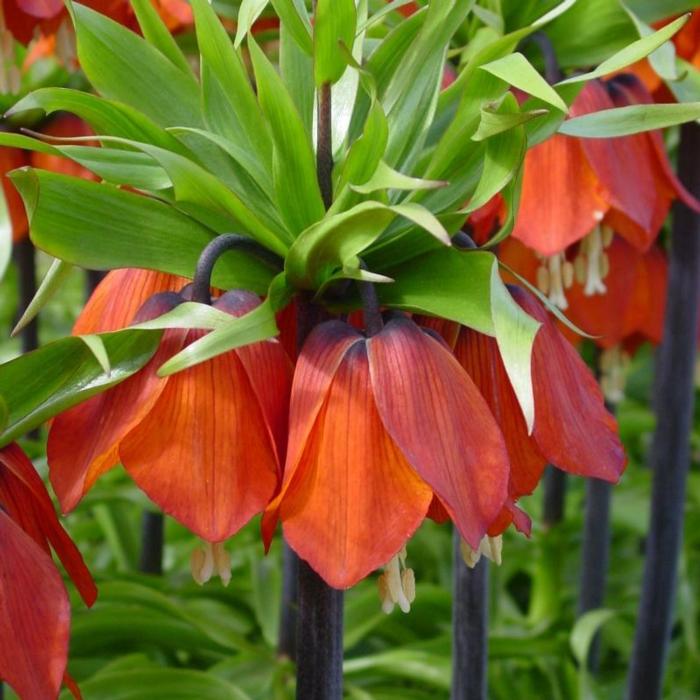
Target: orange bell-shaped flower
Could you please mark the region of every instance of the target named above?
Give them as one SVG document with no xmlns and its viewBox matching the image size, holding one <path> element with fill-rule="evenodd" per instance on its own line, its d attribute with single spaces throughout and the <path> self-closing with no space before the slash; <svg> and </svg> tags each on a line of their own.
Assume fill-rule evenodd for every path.
<svg viewBox="0 0 700 700">
<path fill-rule="evenodd" d="M 444 344 L 419 329 L 410 319 L 395 318 L 369 339 L 347 324 L 334 320 L 317 327 L 307 340 L 298 359 L 292 390 L 289 443 L 283 486 L 264 517 L 264 535 L 268 543 L 277 520 L 282 520 L 285 537 L 290 546 L 332 586 L 346 589 L 394 557 L 424 519 L 435 493 L 465 540 L 476 547 L 503 506 L 507 495 L 508 457 L 501 433 L 480 393 Z"/>
<path fill-rule="evenodd" d="M 254 515 L 264 509 L 277 488 L 284 454 L 291 369 L 286 353 L 275 339 L 236 349 L 190 369 L 165 378 L 158 377 L 156 371 L 169 357 L 204 334 L 200 331 L 171 330 L 164 333 L 158 351 L 145 368 L 121 384 L 57 416 L 51 428 L 47 450 L 51 479 L 64 511 L 72 509 L 100 475 L 120 461 L 140 488 L 159 506 L 205 540 L 218 543 L 232 535 Z M 113 289 L 114 277 L 107 276 L 85 311 L 90 314 L 101 308 L 108 317 L 122 304 L 118 295 L 129 296 L 130 289 Z M 227 293 L 215 301 L 214 306 L 234 316 L 242 315 L 260 303 L 256 295 L 239 291 Z M 161 315 L 182 300 L 177 294 L 166 293 L 150 298 L 136 317 L 137 322 Z M 154 273 L 120 273 L 140 277 L 147 287 L 152 284 Z M 75 330 L 94 333 L 80 319 Z"/>
</svg>

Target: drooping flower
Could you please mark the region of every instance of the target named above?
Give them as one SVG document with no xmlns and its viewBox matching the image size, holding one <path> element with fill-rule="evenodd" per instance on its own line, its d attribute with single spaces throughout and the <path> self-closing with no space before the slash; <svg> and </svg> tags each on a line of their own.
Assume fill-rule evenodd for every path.
<svg viewBox="0 0 700 700">
<path fill-rule="evenodd" d="M 317 327 L 308 338 L 297 362 L 292 389 L 289 444 L 282 488 L 266 513 L 262 526 L 268 544 L 278 518 L 281 522 L 289 545 L 333 587 L 348 588 L 380 566 L 387 565 L 387 584 L 401 576 L 398 555 L 427 514 L 435 493 L 465 540 L 477 547 L 503 506 L 507 495 L 508 457 L 498 426 L 476 387 L 443 343 L 420 330 L 411 320 L 401 317 L 392 319 L 381 331 L 369 339 L 347 324 L 334 320 Z M 402 603 L 398 592 L 389 602 Z"/>
<path fill-rule="evenodd" d="M 70 623 L 70 604 L 64 584 L 50 553 L 53 549 L 87 605 L 91 606 L 96 598 L 97 590 L 78 550 L 59 522 L 48 494 L 29 459 L 15 443 L 0 449 L 0 679 L 4 680 L 25 700 L 44 700 L 57 697 L 63 679 L 69 687 L 76 687 L 66 672 Z"/>
<path fill-rule="evenodd" d="M 265 341 L 234 350 L 172 376 L 161 378 L 155 373 L 168 358 L 204 334 L 200 331 L 171 330 L 164 333 L 158 351 L 146 367 L 123 383 L 57 416 L 50 430 L 47 452 L 51 479 L 64 511 L 71 510 L 102 473 L 121 462 L 139 487 L 164 510 L 208 542 L 217 543 L 228 538 L 266 506 L 277 487 L 284 452 L 291 367 L 283 349 L 276 340 Z M 76 325 L 76 332 L 86 333 L 114 322 L 115 316 L 121 316 L 124 305 L 132 305 L 133 288 L 116 284 L 128 276 L 142 280 L 142 290 L 161 284 L 151 273 L 123 272 L 106 277 Z M 257 306 L 259 298 L 247 292 L 226 292 L 213 306 L 236 317 Z M 183 300 L 175 293 L 162 293 L 150 298 L 135 317 L 137 321 L 160 316 Z"/>
<path fill-rule="evenodd" d="M 560 333 L 553 321 L 534 297 L 521 288 L 513 287 L 510 293 L 523 309 L 542 324 L 534 342 L 531 365 L 535 402 L 535 417 L 533 433 L 529 436 L 521 409 L 505 370 L 495 339 L 472 330 L 444 321 L 425 321 L 439 330 L 454 348 L 454 354 L 479 389 L 503 433 L 510 460 L 509 498 L 514 502 L 535 489 L 548 462 L 569 473 L 616 482 L 624 469 L 625 459 L 615 420 L 605 407 L 603 396 L 596 380 L 575 349 Z M 511 509 L 504 511 L 487 533 L 493 537 L 501 533 L 510 523 L 515 512 Z M 480 549 L 469 542 L 472 551 Z"/>
<path fill-rule="evenodd" d="M 685 189 L 674 175 L 657 131 L 610 139 L 581 139 L 557 135 L 532 148 L 526 155 L 522 196 L 513 236 L 547 259 L 560 255 L 566 247 L 588 236 L 599 236 L 600 225 L 607 225 L 643 253 L 650 247 L 668 213 L 672 199 L 678 198 L 700 211 L 700 204 Z M 640 85 L 630 90 L 628 77 L 618 76 L 608 81 L 589 81 L 572 105 L 571 114 L 575 116 L 628 104 L 652 101 L 643 96 Z M 590 246 L 595 247 L 596 241 L 592 239 Z"/>
</svg>

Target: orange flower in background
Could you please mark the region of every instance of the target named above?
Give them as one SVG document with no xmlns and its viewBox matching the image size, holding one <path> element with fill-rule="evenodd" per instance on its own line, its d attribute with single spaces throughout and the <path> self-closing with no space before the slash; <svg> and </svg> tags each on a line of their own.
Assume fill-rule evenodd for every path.
<svg viewBox="0 0 700 700">
<path fill-rule="evenodd" d="M 607 139 L 582 139 L 556 135 L 531 149 L 526 156 L 520 208 L 512 236 L 543 256 L 552 257 L 562 253 L 566 247 L 592 235 L 590 246 L 599 247 L 599 224 L 607 224 L 641 251 L 647 250 L 654 241 L 674 199 L 678 198 L 696 210 L 700 210 L 700 204 L 683 187 L 673 173 L 658 133 L 651 132 L 630 136 Z M 631 90 L 626 87 L 627 78 L 619 76 L 609 81 L 592 81 L 586 84 L 572 106 L 571 115 L 577 116 L 626 104 L 643 102 L 639 88 Z"/>
<path fill-rule="evenodd" d="M 12 229 L 12 239 L 15 244 L 27 236 L 28 229 L 28 223 L 23 202 L 21 197 L 6 175 L 9 171 L 29 165 L 29 154 L 19 149 L 0 147 L 0 169 L 2 173 L 2 191 L 9 214 L 10 222 Z"/>
<path fill-rule="evenodd" d="M 172 330 L 164 333 L 158 351 L 146 367 L 121 384 L 59 415 L 51 426 L 47 450 L 51 479 L 64 511 L 72 509 L 102 473 L 121 462 L 140 488 L 159 506 L 205 540 L 217 543 L 231 536 L 254 515 L 262 511 L 276 490 L 284 454 L 291 366 L 282 347 L 275 339 L 246 346 L 169 377 L 159 378 L 156 370 L 171 356 L 203 335 L 201 331 Z M 76 333 L 96 332 L 122 319 L 137 298 L 173 281 L 168 275 L 132 270 L 108 274 L 75 325 Z M 222 295 L 213 305 L 236 317 L 255 307 L 260 301 L 253 293 L 233 291 Z M 162 293 L 150 298 L 135 317 L 139 321 L 160 316 L 183 300 L 175 293 Z"/>
<path fill-rule="evenodd" d="M 25 700 L 42 700 L 57 697 L 62 680 L 78 695 L 76 686 L 65 672 L 67 659 L 70 622 L 70 605 L 66 589 L 51 556 L 51 549 L 55 551 L 86 604 L 90 607 L 96 599 L 97 590 L 79 552 L 59 522 L 47 491 L 29 459 L 15 443 L 0 449 L 0 676 Z"/>
<path fill-rule="evenodd" d="M 424 519 L 436 493 L 464 539 L 476 548 L 503 506 L 507 495 L 508 457 L 501 432 L 478 390 L 443 343 L 423 332 L 411 321 L 403 316 L 390 321 L 378 334 L 368 338 L 341 321 L 326 322 L 311 332 L 298 359 L 292 389 L 289 444 L 282 488 L 266 513 L 262 528 L 268 545 L 278 519 L 282 521 L 285 537 L 290 546 L 333 587 L 348 588 L 377 568 L 386 565 L 389 577 L 398 576 L 403 546 Z"/>
</svg>

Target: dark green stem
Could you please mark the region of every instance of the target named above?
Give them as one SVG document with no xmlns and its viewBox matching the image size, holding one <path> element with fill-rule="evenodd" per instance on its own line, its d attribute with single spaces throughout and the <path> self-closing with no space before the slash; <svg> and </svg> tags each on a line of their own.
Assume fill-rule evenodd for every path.
<svg viewBox="0 0 700 700">
<path fill-rule="evenodd" d="M 563 521 L 565 514 L 567 477 L 564 472 L 550 465 L 546 468 L 544 479 L 543 514 L 543 523 L 546 528 L 550 528 Z"/>
<path fill-rule="evenodd" d="M 211 286 L 211 278 L 214 266 L 220 257 L 229 250 L 236 250 L 245 251 L 253 255 L 274 269 L 281 270 L 283 261 L 274 253 L 265 248 L 249 237 L 237 234 L 222 234 L 213 239 L 203 250 L 198 260 L 192 286 L 192 299 L 197 302 L 209 304 L 211 300 L 210 292 Z"/>
<path fill-rule="evenodd" d="M 629 678 L 628 699 L 633 700 L 656 700 L 661 697 L 669 643 L 676 588 L 678 560 L 681 546 L 687 477 L 690 461 L 690 439 L 694 406 L 694 374 L 697 346 L 700 270 L 700 216 L 678 201 L 674 210 L 664 334 L 657 367 L 660 375 L 656 400 L 657 423 L 650 453 L 650 463 L 653 473 L 651 516 L 641 598 Z M 695 197 L 700 196 L 700 126 L 691 122 L 682 127 L 679 151 L 679 177 Z"/>
<path fill-rule="evenodd" d="M 37 290 L 35 264 L 35 249 L 30 239 L 27 237 L 13 245 L 13 256 L 18 275 L 19 309 L 18 318 L 24 312 L 31 302 Z M 34 318 L 21 332 L 22 352 L 29 352 L 38 348 L 39 343 L 38 336 L 38 319 Z"/>
<path fill-rule="evenodd" d="M 472 570 L 466 566 L 460 551 L 461 539 L 456 529 L 453 536 L 453 635 L 451 700 L 487 700 L 488 637 L 488 562 L 483 557 Z"/>
<path fill-rule="evenodd" d="M 145 511 L 142 516 L 142 533 L 141 550 L 139 566 L 139 570 L 143 573 L 155 575 L 162 575 L 163 571 L 164 525 L 164 518 L 162 514 L 150 511 Z"/>
</svg>

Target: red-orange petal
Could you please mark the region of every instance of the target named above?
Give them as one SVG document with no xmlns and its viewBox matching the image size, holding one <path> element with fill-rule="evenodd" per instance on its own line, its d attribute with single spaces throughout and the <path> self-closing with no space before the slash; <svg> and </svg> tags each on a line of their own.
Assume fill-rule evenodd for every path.
<svg viewBox="0 0 700 700">
<path fill-rule="evenodd" d="M 147 299 L 157 293 L 171 291 L 177 292 L 189 281 L 184 278 L 156 271 L 129 268 L 110 271 L 96 288 L 76 321 L 73 330 L 73 335 L 79 335 L 115 331 L 126 327 L 132 323 L 136 314 Z"/>
<path fill-rule="evenodd" d="M 166 387 L 168 379 L 156 376 L 158 368 L 183 347 L 187 331 L 174 329 L 164 331 L 158 350 L 145 367 L 117 386 L 93 397 L 58 415 L 51 424 L 47 445 L 47 457 L 51 482 L 64 512 L 68 512 L 73 509 L 101 475 L 119 463 L 118 447 L 121 440 L 146 417 Z M 154 318 L 172 309 L 180 299 L 174 294 L 163 293 L 150 298 L 137 315 L 136 320 Z M 97 317 L 97 321 L 104 319 L 105 315 Z"/>
<path fill-rule="evenodd" d="M 357 331 L 350 326 L 339 321 L 330 321 L 316 327 L 307 338 L 298 357 L 292 382 L 289 424 L 289 435 L 282 486 L 279 493 L 267 508 L 262 521 L 262 536 L 267 549 L 277 524 L 279 506 L 288 488 L 294 479 L 305 448 L 334 377 L 348 349 L 363 338 Z"/>
<path fill-rule="evenodd" d="M 170 377 L 152 408 L 119 444 L 119 453 L 122 463 L 140 488 L 160 507 L 202 538 L 212 542 L 222 541 L 236 532 L 267 505 L 277 487 L 279 469 L 275 446 L 258 396 L 250 381 L 248 372 L 256 372 L 269 357 L 269 345 L 265 342 L 251 345 L 246 353 L 261 353 L 257 360 L 247 359 L 245 365 L 236 351 L 231 351 Z M 186 342 L 192 342 L 205 334 L 200 331 L 191 331 Z M 264 381 L 265 377 L 257 377 L 256 382 Z"/>
<path fill-rule="evenodd" d="M 532 437 L 528 435 L 527 428 L 518 402 L 507 374 L 495 339 L 466 328 L 462 328 L 454 351 L 456 358 L 472 379 L 485 399 L 503 434 L 510 458 L 509 495 L 513 500 L 533 492 L 540 480 L 547 461 L 537 448 Z"/>
<path fill-rule="evenodd" d="M 12 229 L 12 236 L 13 242 L 18 242 L 26 236 L 28 228 L 28 224 L 23 201 L 18 192 L 7 177 L 9 171 L 22 167 L 28 164 L 27 154 L 19 149 L 6 147 L 0 147 L 0 172 L 2 176 L 2 189 L 9 212 Z"/>
<path fill-rule="evenodd" d="M 532 362 L 533 383 L 535 388 L 535 414 L 534 437 L 539 450 L 549 462 L 571 473 L 617 482 L 625 468 L 626 458 L 617 431 L 616 421 L 605 407 L 603 396 L 596 380 L 576 351 L 562 336 L 551 319 L 534 297 L 522 289 L 515 287 L 510 290 L 517 303 L 528 313 L 542 323 L 534 342 Z"/>
<path fill-rule="evenodd" d="M 298 410 L 302 406 L 316 415 L 296 470 L 296 477 L 281 499 L 280 514 L 286 540 L 294 550 L 332 586 L 339 588 L 350 587 L 387 561 L 398 552 L 424 519 L 432 498 L 432 491 L 410 466 L 384 427 L 376 408 L 372 389 L 365 341 L 361 340 L 349 346 L 325 393 L 325 400 L 319 412 L 313 412 L 314 403 L 301 396 L 305 387 L 301 386 L 292 398 L 292 415 L 303 425 L 309 418 Z"/>
<path fill-rule="evenodd" d="M 569 304 L 566 314 L 573 323 L 587 333 L 596 336 L 595 341 L 600 347 L 609 348 L 620 343 L 623 339 L 636 332 L 644 323 L 649 311 L 650 302 L 646 268 L 643 261 L 644 256 L 622 238 L 616 237 L 606 251 L 609 262 L 609 272 L 604 280 L 607 290 L 606 294 L 584 295 L 584 286 L 575 281 L 566 293 Z"/>
<path fill-rule="evenodd" d="M 583 148 L 596 176 L 605 189 L 605 196 L 611 208 L 606 220 L 615 230 L 641 251 L 646 250 L 658 233 L 656 212 L 657 190 L 655 175 L 656 166 L 649 148 L 647 137 L 641 134 L 609 139 L 582 139 Z M 571 110 L 573 116 L 610 109 L 616 106 L 602 81 L 591 81 L 580 93 Z"/>
<path fill-rule="evenodd" d="M 444 344 L 423 332 L 407 318 L 396 318 L 389 322 L 381 332 L 367 341 L 372 385 L 382 422 L 411 465 L 439 496 L 464 539 L 476 549 L 490 524 L 497 516 L 506 499 L 509 467 L 508 457 L 503 437 L 486 403 L 475 385 Z"/>
<path fill-rule="evenodd" d="M 562 251 L 569 245 L 583 238 L 599 223 L 608 208 L 603 191 L 594 172 L 588 162 L 580 140 L 560 135 L 555 135 L 529 150 L 525 158 L 523 182 L 520 205 L 512 236 L 541 254 L 549 256 Z"/>
<path fill-rule="evenodd" d="M 280 478 L 285 458 L 289 418 L 289 402 L 292 378 L 292 365 L 283 345 L 275 338 L 266 341 L 238 348 L 236 352 L 245 370 L 262 412 L 269 436 L 276 453 Z M 235 316 L 241 316 L 259 305 L 260 299 L 255 295 L 247 291 L 235 290 L 227 292 L 215 302 L 214 306 Z"/>
<path fill-rule="evenodd" d="M 59 522 L 50 498 L 42 481 L 36 472 L 30 460 L 19 447 L 13 443 L 0 450 L 0 504 L 6 513 L 33 539 L 50 555 L 49 543 L 55 551 L 86 604 L 91 607 L 97 597 L 97 589 L 79 551 Z"/>
<path fill-rule="evenodd" d="M 64 584 L 50 556 L 4 512 L 0 508 L 0 540 L 1 544 L 0 569 L 0 678 L 6 680 L 23 700 L 44 700 L 57 697 L 67 660 L 70 619 L 70 605 Z"/>
</svg>

